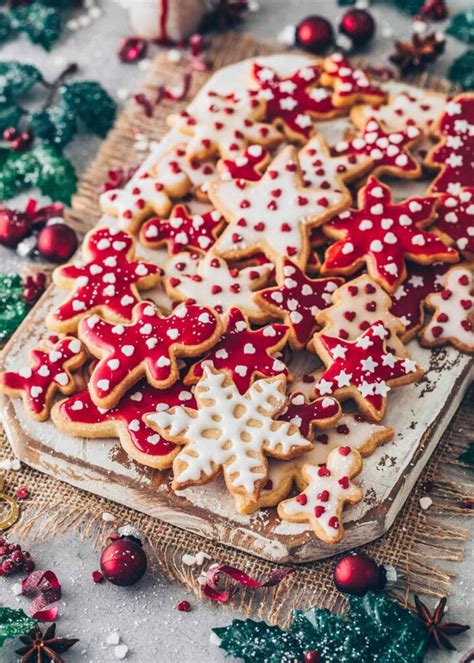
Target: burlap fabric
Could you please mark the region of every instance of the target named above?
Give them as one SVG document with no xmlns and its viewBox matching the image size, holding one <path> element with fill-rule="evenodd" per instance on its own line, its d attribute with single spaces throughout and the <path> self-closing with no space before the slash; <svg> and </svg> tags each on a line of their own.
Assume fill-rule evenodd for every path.
<svg viewBox="0 0 474 663">
<path fill-rule="evenodd" d="M 474 473 L 456 459 L 467 446 L 474 422 L 474 405 L 471 390 L 450 425 L 411 496 L 388 534 L 363 549 L 380 563 L 394 565 L 400 578 L 392 590 L 405 603 L 409 603 L 412 591 L 439 597 L 450 592 L 451 575 L 444 567 L 446 561 L 460 561 L 468 531 L 460 526 L 461 519 L 469 517 L 474 511 L 463 507 L 463 503 L 474 499 Z M 12 495 L 20 483 L 28 486 L 34 498 L 23 506 L 22 517 L 14 530 L 31 538 L 57 535 L 67 530 L 76 529 L 89 545 L 101 545 L 111 531 L 111 525 L 102 521 L 102 512 L 114 513 L 117 523 L 133 522 L 146 536 L 153 557 L 167 577 L 179 580 L 198 593 L 202 590 L 197 580 L 200 568 L 186 566 L 182 560 L 183 554 L 204 551 L 216 562 L 234 565 L 257 577 L 265 577 L 274 568 L 272 564 L 182 530 L 62 483 L 25 466 L 20 474 L 9 473 L 7 489 Z M 165 120 L 168 112 L 175 112 L 186 104 L 163 103 L 157 107 L 153 118 L 148 119 L 134 103 L 121 114 L 94 163 L 82 179 L 68 220 L 78 229 L 85 232 L 99 220 L 98 190 L 110 167 L 132 165 L 144 157 L 134 152 L 135 134 L 140 133 L 152 140 L 158 140 L 167 130 Z M 334 564 L 333 559 L 301 566 L 275 589 L 239 592 L 231 602 L 249 614 L 283 625 L 287 624 L 292 609 L 319 605 L 337 609 L 341 607 L 341 596 L 335 589 L 331 577 Z M 270 52 L 270 47 L 257 42 L 251 37 L 232 34 L 215 38 L 210 56 L 215 69 L 248 57 Z M 180 84 L 183 69 L 170 64 L 165 57 L 158 57 L 144 83 L 144 91 L 154 95 L 158 83 Z M 1 457 L 12 457 L 5 433 L 0 430 Z M 195 73 L 191 95 L 197 92 L 209 74 Z M 428 511 L 421 510 L 419 500 L 428 491 L 434 503 Z M 424 79 L 418 83 L 435 88 L 434 82 Z M 436 82 L 437 90 L 443 84 Z"/>
</svg>

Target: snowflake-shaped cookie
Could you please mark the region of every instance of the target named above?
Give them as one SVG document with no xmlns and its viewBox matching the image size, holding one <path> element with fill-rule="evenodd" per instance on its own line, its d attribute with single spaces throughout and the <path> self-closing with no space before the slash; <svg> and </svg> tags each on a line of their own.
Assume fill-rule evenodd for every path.
<svg viewBox="0 0 474 663">
<path fill-rule="evenodd" d="M 89 389 L 94 403 L 100 407 L 110 408 L 115 406 L 126 391 L 131 388 L 144 374 L 152 386 L 158 389 L 166 389 L 176 382 L 179 376 L 176 358 L 183 356 L 196 356 L 205 352 L 215 343 L 220 336 L 222 329 L 220 321 L 213 310 L 207 307 L 195 305 L 184 305 L 177 307 L 169 317 L 162 317 L 158 309 L 149 302 L 141 302 L 133 309 L 133 320 L 131 324 L 116 324 L 108 322 L 95 315 L 80 321 L 79 328 L 79 335 L 92 354 L 100 359 L 92 373 L 89 384 Z"/>
<path fill-rule="evenodd" d="M 308 232 L 311 227 L 319 225 L 346 205 L 339 193 L 304 187 L 298 163 L 295 147 L 289 146 L 281 151 L 269 165 L 263 177 L 257 182 L 215 180 L 209 184 L 209 195 L 215 207 L 221 211 L 229 224 L 217 241 L 214 248 L 218 254 L 227 259 L 238 259 L 257 252 L 262 252 L 277 262 L 286 257 L 290 257 L 302 267 L 305 266 L 309 251 Z"/>
<path fill-rule="evenodd" d="M 400 338 L 405 330 L 403 323 L 394 315 L 390 311 L 392 304 L 392 298 L 369 276 L 365 274 L 341 286 L 333 293 L 332 298 L 333 305 L 321 311 L 316 317 L 317 322 L 321 328 L 321 333 L 338 337 L 345 340 L 354 341 L 375 322 L 381 320 L 390 334 L 387 338 L 387 347 L 401 357 L 408 353 Z"/>
<path fill-rule="evenodd" d="M 414 337 L 423 324 L 425 315 L 424 310 L 424 302 L 429 294 L 443 290 L 444 286 L 444 280 L 443 276 L 450 266 L 445 264 L 437 264 L 425 266 L 412 263 L 408 266 L 408 274 L 406 279 L 392 295 L 392 303 L 391 312 L 405 325 L 405 331 L 400 337 L 405 344 Z"/>
<path fill-rule="evenodd" d="M 173 209 L 169 220 L 155 217 L 147 221 L 141 229 L 140 234 L 140 239 L 143 244 L 151 248 L 157 248 L 167 243 L 169 253 L 174 254 L 179 253 L 186 249 L 196 250 L 206 252 L 211 248 L 224 224 L 224 219 L 218 210 L 210 210 L 202 214 L 191 214 L 185 205 L 178 205 Z"/>
<path fill-rule="evenodd" d="M 97 313 L 112 321 L 123 322 L 131 320 L 133 306 L 141 300 L 139 290 L 152 287 L 159 281 L 161 270 L 155 263 L 135 259 L 135 241 L 129 233 L 113 228 L 101 227 L 88 233 L 85 237 L 82 250 L 84 260 L 59 267 L 53 272 L 53 279 L 56 285 L 72 291 L 67 300 L 48 314 L 46 322 L 48 327 L 60 332 L 67 333 L 75 331 L 80 320 L 86 315 Z"/>
<path fill-rule="evenodd" d="M 334 448 L 329 455 L 326 464 L 319 466 L 305 464 L 302 471 L 307 488 L 295 497 L 281 502 L 278 506 L 278 514 L 282 520 L 293 522 L 309 522 L 316 536 L 327 543 L 333 544 L 342 540 L 344 533 L 342 515 L 345 504 L 354 504 L 360 501 L 363 496 L 362 490 L 351 481 L 355 477 L 362 471 L 363 463 L 358 451 L 348 446 Z"/>
<path fill-rule="evenodd" d="M 409 125 L 404 129 L 391 132 L 387 131 L 379 121 L 373 118 L 369 118 L 362 131 L 362 135 L 355 137 L 348 141 L 340 141 L 334 148 L 334 154 L 339 155 L 364 155 L 372 159 L 373 169 L 372 174 L 378 176 L 384 174 L 409 179 L 418 177 L 421 173 L 421 166 L 410 153 L 409 149 L 414 147 L 423 136 L 421 130 L 414 125 Z"/>
<path fill-rule="evenodd" d="M 16 371 L 6 371 L 0 374 L 0 390 L 11 396 L 22 397 L 25 409 L 30 416 L 39 421 L 45 421 L 49 416 L 52 399 L 58 391 L 66 395 L 73 393 L 76 388 L 76 384 L 71 372 L 81 367 L 87 359 L 87 353 L 79 340 L 71 337 L 66 337 L 56 342 L 52 349 L 35 348 L 31 351 L 32 365 L 23 367 Z"/>
<path fill-rule="evenodd" d="M 329 278 L 311 279 L 293 262 L 287 258 L 279 268 L 277 278 L 278 286 L 260 291 L 255 298 L 262 309 L 266 310 L 273 316 L 281 319 L 291 328 L 290 341 L 292 348 L 296 350 L 304 348 L 317 327 L 316 316 L 323 309 L 331 305 L 331 294 L 343 283 L 343 279 L 337 278 Z"/>
<path fill-rule="evenodd" d="M 440 196 L 437 211 L 435 229 L 438 230 L 445 236 L 455 243 L 457 249 L 469 260 L 474 260 L 474 187 L 468 187 L 456 195 L 447 194 Z"/>
<path fill-rule="evenodd" d="M 233 158 L 244 151 L 248 145 L 257 144 L 273 147 L 281 142 L 283 136 L 274 125 L 261 121 L 265 113 L 265 102 L 250 94 L 239 97 L 223 97 L 210 90 L 204 99 L 200 100 L 199 106 L 194 108 L 192 112 L 184 111 L 179 114 L 174 114 L 168 117 L 168 123 L 172 127 L 191 137 L 186 146 L 186 155 L 188 159 L 194 159 L 202 160 L 208 158 L 217 153 L 223 158 Z"/>
<path fill-rule="evenodd" d="M 278 458 L 292 458 L 308 450 L 313 446 L 301 434 L 294 424 L 274 420 L 286 404 L 285 388 L 287 379 L 283 376 L 255 381 L 245 394 L 241 395 L 227 373 L 216 371 L 206 364 L 203 376 L 196 387 L 195 394 L 198 410 L 178 406 L 166 412 L 147 415 L 144 420 L 168 440 L 184 446 L 173 462 L 174 479 L 172 488 L 179 490 L 191 485 L 205 484 L 215 478 L 222 469 L 229 492 L 239 498 L 237 506 L 241 512 L 246 510 L 246 504 L 253 504 L 258 498 L 262 487 L 268 479 L 266 455 Z"/>
<path fill-rule="evenodd" d="M 197 406 L 190 390 L 178 381 L 168 389 L 156 389 L 148 384 L 145 380 L 141 381 L 127 392 L 116 406 L 107 410 L 97 407 L 93 401 L 87 388 L 65 400 L 54 405 L 51 414 L 53 421 L 58 429 L 72 435 L 89 438 L 101 438 L 118 437 L 123 448 L 130 457 L 141 464 L 161 469 L 169 468 L 179 449 L 176 445 L 164 439 L 145 424 L 142 418 L 146 413 L 165 410 L 173 406 L 184 404 L 190 407 Z"/>
<path fill-rule="evenodd" d="M 255 331 L 251 330 L 244 314 L 237 308 L 231 308 L 228 314 L 226 322 L 226 330 L 217 344 L 206 354 L 202 360 L 192 366 L 185 380 L 185 384 L 194 384 L 202 378 L 205 362 L 210 362 L 214 368 L 220 371 L 225 371 L 229 374 L 240 393 L 244 394 L 257 377 L 271 377 L 282 374 L 288 377 L 288 370 L 285 364 L 273 355 L 284 347 L 287 341 L 289 329 L 286 325 L 278 324 L 267 325 Z"/>
<path fill-rule="evenodd" d="M 427 165 L 434 168 L 440 168 L 440 172 L 430 186 L 430 192 L 447 193 L 454 195 L 458 195 L 464 187 L 472 186 L 472 175 L 474 164 L 474 93 L 463 93 L 446 104 L 445 109 L 435 124 L 434 133 L 441 138 L 441 142 L 432 149 L 426 158 Z"/>
<path fill-rule="evenodd" d="M 319 396 L 330 395 L 340 399 L 353 398 L 364 415 L 372 421 L 380 422 L 385 414 L 387 395 L 391 388 L 415 382 L 422 376 L 423 370 L 411 359 L 397 356 L 387 351 L 386 342 L 389 332 L 381 321 L 372 324 L 357 340 L 352 342 L 323 334 L 316 334 L 314 338 L 314 348 L 327 367 L 315 386 L 315 394 Z"/>
<path fill-rule="evenodd" d="M 183 273 L 178 276 L 167 278 L 166 287 L 169 295 L 172 299 L 196 303 L 213 307 L 219 314 L 226 313 L 233 307 L 239 307 L 252 322 L 263 322 L 269 317 L 253 299 L 253 292 L 264 285 L 273 270 L 273 265 L 269 263 L 246 267 L 242 269 L 230 268 L 226 261 L 208 252 L 198 264 L 196 273 L 192 274 Z M 179 262 L 181 254 L 177 256 Z"/>
<path fill-rule="evenodd" d="M 306 142 L 314 130 L 314 119 L 329 119 L 338 113 L 338 109 L 332 104 L 332 93 L 322 87 L 316 86 L 319 81 L 321 70 L 320 65 L 307 65 L 299 69 L 292 75 L 288 77 L 281 77 L 270 67 L 254 63 L 252 67 L 252 77 L 256 84 L 257 97 L 264 100 L 266 104 L 265 119 L 276 123 L 285 133 L 288 139 Z"/>
<path fill-rule="evenodd" d="M 389 292 L 394 292 L 406 277 L 405 257 L 421 264 L 431 264 L 437 262 L 457 262 L 458 252 L 447 246 L 435 235 L 423 229 L 431 222 L 435 215 L 436 197 L 413 197 L 398 203 L 393 203 L 390 189 L 372 176 L 365 187 L 359 191 L 359 209 L 351 209 L 342 213 L 323 227 L 327 235 L 339 240 L 327 249 L 321 273 L 352 274 L 365 264 L 370 275 Z"/>
<path fill-rule="evenodd" d="M 321 84 L 333 87 L 334 91 L 333 98 L 333 102 L 336 107 L 341 107 L 350 106 L 359 101 L 374 104 L 381 104 L 386 100 L 387 94 L 382 89 L 371 82 L 369 77 L 365 71 L 359 68 L 355 68 L 345 59 L 341 53 L 334 53 L 324 59 L 323 64 L 324 71 L 321 76 Z"/>
<path fill-rule="evenodd" d="M 433 316 L 429 324 L 422 329 L 420 333 L 421 344 L 429 347 L 441 345 L 450 344 L 464 352 L 474 353 L 474 279 L 472 267 L 460 265 L 449 270 L 444 277 L 444 289 L 437 293 L 430 294 L 426 300 L 427 306 L 433 310 Z"/>
</svg>

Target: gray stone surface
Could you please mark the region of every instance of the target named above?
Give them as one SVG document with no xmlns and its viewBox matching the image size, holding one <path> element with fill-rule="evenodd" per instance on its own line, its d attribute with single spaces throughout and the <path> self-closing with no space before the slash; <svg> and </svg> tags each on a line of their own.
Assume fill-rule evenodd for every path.
<svg viewBox="0 0 474 663">
<path fill-rule="evenodd" d="M 91 580 L 91 572 L 98 567 L 98 555 L 90 542 L 70 533 L 57 539 L 31 544 L 24 542 L 41 568 L 53 568 L 61 580 L 64 592 L 57 632 L 80 638 L 81 642 L 67 654 L 67 661 L 76 662 L 106 663 L 115 660 L 114 647 L 106 644 L 106 638 L 111 632 L 118 631 L 122 640 L 130 649 L 127 660 L 145 663 L 168 661 L 183 663 L 225 660 L 218 649 L 209 643 L 210 628 L 228 623 L 234 614 L 228 609 L 214 606 L 189 594 L 182 586 L 167 582 L 158 571 L 147 574 L 146 578 L 133 588 L 121 589 L 108 584 L 94 585 Z M 50 55 L 20 39 L 2 47 L 1 57 L 37 64 L 48 78 L 53 78 L 67 62 L 78 61 L 83 76 L 98 79 L 115 97 L 120 89 L 133 91 L 142 75 L 136 66 L 121 65 L 115 54 L 120 37 L 128 33 L 126 15 L 113 0 L 101 0 L 102 16 L 90 26 L 74 33 L 66 33 L 63 39 Z M 249 15 L 243 28 L 271 40 L 284 26 L 312 13 L 323 13 L 334 20 L 342 12 L 335 2 L 324 0 L 262 0 L 260 12 Z M 467 546 L 464 562 L 451 565 L 455 574 L 454 593 L 448 604 L 448 618 L 465 623 L 473 622 L 472 575 L 474 564 L 474 545 Z M 392 48 L 392 38 L 385 36 L 388 28 L 400 38 L 406 38 L 410 30 L 410 20 L 389 6 L 377 2 L 372 11 L 379 23 L 378 35 L 369 53 L 375 62 L 382 65 Z M 99 143 L 94 139 L 81 139 L 71 146 L 70 153 L 78 168 L 82 169 L 91 159 Z M 428 656 L 429 663 L 458 663 L 462 654 L 474 643 L 468 633 L 456 639 L 459 651 L 454 653 L 433 653 Z M 463 45 L 450 38 L 444 55 L 432 69 L 440 75 L 444 74 L 453 58 L 463 51 Z M 13 579 L 0 581 L 0 605 L 14 607 L 27 605 L 24 597 L 16 598 L 12 592 Z M 18 260 L 12 252 L 2 249 L 0 253 L 0 270 L 18 269 Z M 13 644 L 8 642 L 0 652 L 0 661 L 7 663 L 16 661 Z M 187 597 L 194 607 L 192 613 L 181 613 L 176 610 L 176 604 Z M 465 0 L 452 0 L 448 3 L 454 13 L 466 5 Z"/>
</svg>

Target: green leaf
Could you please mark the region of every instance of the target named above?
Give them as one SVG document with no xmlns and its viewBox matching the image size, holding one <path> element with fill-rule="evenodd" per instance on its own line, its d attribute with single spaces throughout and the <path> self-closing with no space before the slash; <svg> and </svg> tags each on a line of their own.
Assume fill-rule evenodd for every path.
<svg viewBox="0 0 474 663">
<path fill-rule="evenodd" d="M 474 469 L 474 442 L 470 442 L 467 450 L 462 454 L 458 457 L 458 460 L 469 465 Z"/>
<path fill-rule="evenodd" d="M 7 40 L 10 36 L 12 32 L 12 27 L 10 19 L 6 13 L 2 12 L 0 15 L 0 44 Z"/>
<path fill-rule="evenodd" d="M 40 139 L 44 144 L 55 146 L 60 152 L 73 139 L 77 129 L 77 123 L 75 114 L 68 108 L 58 104 L 58 106 L 53 106 L 46 110 L 36 112 L 31 115 L 28 120 L 28 125 L 31 129 L 36 137 Z"/>
<path fill-rule="evenodd" d="M 456 38 L 469 44 L 474 44 L 474 5 L 464 12 L 461 12 L 452 17 L 447 33 Z"/>
<path fill-rule="evenodd" d="M 24 176 L 23 172 L 24 168 L 23 164 L 25 159 L 24 153 L 19 153 L 13 152 L 7 149 L 2 149 L 0 153 L 0 203 L 14 196 L 21 191 L 24 186 Z"/>
<path fill-rule="evenodd" d="M 36 620 L 29 617 L 22 610 L 18 610 L 2 607 L 0 609 L 0 648 L 8 638 L 15 638 L 26 633 L 35 626 Z"/>
<path fill-rule="evenodd" d="M 329 610 L 314 608 L 307 611 L 295 611 L 290 629 L 285 631 L 276 626 L 270 626 L 263 622 L 234 620 L 229 627 L 212 629 L 220 640 L 220 647 L 229 655 L 249 663 L 292 663 L 304 660 L 306 651 L 315 650 L 319 653 L 321 663 L 361 663 L 367 661 L 374 663 L 419 663 L 423 661 L 428 641 L 428 633 L 420 619 L 413 613 L 403 608 L 395 601 L 382 594 L 370 592 L 363 597 L 349 597 L 349 611 L 343 616 L 332 614 Z"/>
<path fill-rule="evenodd" d="M 31 176 L 27 175 L 25 178 L 26 183 L 39 188 L 42 193 L 50 197 L 51 199 L 69 204 L 72 196 L 75 193 L 77 184 L 77 177 L 71 162 L 50 146 L 39 146 L 34 147 L 31 151 L 31 156 L 37 161 L 37 168 L 32 171 Z"/>
<path fill-rule="evenodd" d="M 23 5 L 12 9 L 11 13 L 13 26 L 17 31 L 25 33 L 32 43 L 41 45 L 46 50 L 50 50 L 53 44 L 58 38 L 60 34 L 61 24 L 60 12 L 56 8 L 50 7 L 46 7 L 36 2 L 27 5 Z"/>
<path fill-rule="evenodd" d="M 6 129 L 10 127 L 17 128 L 18 125 L 23 113 L 22 109 L 19 106 L 6 102 L 4 103 L 0 103 L 0 132 L 2 132 Z"/>
<path fill-rule="evenodd" d="M 7 99 L 15 98 L 25 93 L 43 78 L 38 69 L 32 65 L 24 64 L 14 61 L 5 61 L 0 63 L 0 97 Z"/>
<path fill-rule="evenodd" d="M 27 314 L 29 307 L 22 298 L 23 289 L 21 276 L 12 274 L 2 274 L 0 277 L 0 343 L 5 342 L 18 327 Z"/>
<path fill-rule="evenodd" d="M 470 90 L 474 89 L 474 49 L 469 49 L 462 55 L 453 62 L 448 72 L 448 77 L 451 82 L 460 86 L 464 90 Z"/>
<path fill-rule="evenodd" d="M 115 118 L 116 110 L 116 103 L 101 86 L 100 84 L 94 81 L 81 81 L 64 85 L 61 89 L 61 93 L 65 103 L 77 116 L 84 124 L 88 130 L 104 138 L 112 126 Z"/>
</svg>

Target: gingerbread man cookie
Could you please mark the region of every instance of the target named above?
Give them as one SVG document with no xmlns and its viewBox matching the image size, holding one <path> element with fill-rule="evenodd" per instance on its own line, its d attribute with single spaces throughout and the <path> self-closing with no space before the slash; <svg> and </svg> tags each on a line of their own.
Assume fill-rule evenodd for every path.
<svg viewBox="0 0 474 663">
<path fill-rule="evenodd" d="M 405 356 L 408 352 L 400 339 L 405 331 L 403 323 L 390 310 L 392 306 L 392 299 L 378 283 L 365 273 L 357 278 L 341 286 L 333 293 L 332 298 L 333 305 L 319 312 L 316 317 L 317 324 L 322 327 L 321 333 L 338 337 L 345 340 L 354 341 L 376 321 L 382 320 L 389 333 L 387 340 L 387 347 L 399 356 Z"/>
<path fill-rule="evenodd" d="M 40 422 L 48 419 L 53 398 L 58 391 L 66 395 L 75 392 L 76 384 L 71 372 L 81 367 L 86 361 L 88 356 L 82 344 L 77 338 L 65 337 L 55 343 L 52 349 L 35 348 L 31 351 L 32 365 L 21 368 L 17 371 L 6 371 L 0 374 L 0 388 L 5 394 L 16 397 L 22 397 L 25 409 L 30 416 Z"/>
<path fill-rule="evenodd" d="M 436 197 L 413 197 L 398 203 L 393 203 L 390 189 L 374 177 L 370 177 L 366 185 L 359 193 L 359 209 L 350 209 L 324 225 L 323 230 L 328 236 L 339 240 L 327 249 L 324 262 L 321 269 L 322 274 L 352 274 L 366 263 L 369 275 L 389 292 L 394 292 L 406 277 L 405 257 L 421 264 L 431 264 L 437 262 L 456 262 L 459 258 L 457 251 L 445 245 L 437 236 L 423 229 L 434 219 L 436 211 Z"/>
<path fill-rule="evenodd" d="M 341 199 L 341 195 L 330 190 L 326 191 L 304 187 L 298 163 L 295 147 L 289 146 L 281 151 L 268 167 L 263 177 L 257 182 L 213 180 L 209 186 L 209 196 L 215 207 L 221 211 L 229 224 L 215 244 L 214 250 L 225 259 L 239 259 L 257 252 L 262 252 L 276 262 L 286 257 L 290 257 L 304 269 L 307 260 L 309 249 L 308 233 L 311 227 L 321 224 L 346 205 Z"/>
<path fill-rule="evenodd" d="M 269 124 L 262 121 L 265 114 L 265 102 L 258 100 L 253 94 L 245 94 L 239 97 L 223 97 L 212 91 L 208 91 L 205 97 L 201 98 L 198 106 L 192 112 L 184 111 L 179 114 L 173 114 L 168 117 L 168 124 L 191 138 L 186 145 L 186 155 L 189 160 L 193 159 L 204 160 L 218 153 L 224 159 L 231 159 L 242 153 L 246 147 L 252 144 L 260 144 L 270 148 L 279 144 L 284 137 L 273 124 Z"/>
<path fill-rule="evenodd" d="M 309 450 L 313 446 L 301 434 L 294 424 L 274 420 L 286 404 L 285 388 L 286 380 L 284 376 L 258 380 L 252 384 L 245 394 L 241 394 L 226 372 L 218 372 L 206 364 L 202 378 L 194 390 L 199 409 L 192 409 L 180 406 L 164 412 L 146 415 L 145 422 L 167 439 L 184 447 L 178 454 L 173 463 L 174 478 L 173 485 L 174 490 L 180 490 L 192 485 L 201 485 L 210 482 L 222 471 L 229 491 L 238 500 L 237 507 L 244 514 L 258 499 L 261 490 L 268 478 L 266 455 L 278 458 L 292 458 Z"/>
<path fill-rule="evenodd" d="M 140 239 L 143 244 L 150 248 L 158 248 L 166 243 L 170 254 L 179 253 L 186 249 L 196 250 L 202 252 L 207 252 L 213 245 L 224 224 L 224 219 L 218 210 L 210 210 L 202 214 L 191 214 L 185 205 L 178 205 L 173 209 L 169 220 L 155 217 L 147 221 L 141 229 Z"/>
<path fill-rule="evenodd" d="M 332 98 L 333 104 L 337 107 L 345 107 L 354 105 L 357 102 L 364 102 L 372 104 L 381 104 L 386 100 L 387 94 L 382 89 L 371 82 L 369 77 L 365 71 L 359 68 L 355 68 L 345 59 L 341 53 L 334 53 L 323 60 L 323 71 L 321 75 L 321 84 L 334 88 L 334 93 Z"/>
<path fill-rule="evenodd" d="M 445 109 L 433 126 L 433 133 L 441 139 L 440 143 L 434 146 L 426 158 L 426 165 L 441 170 L 430 186 L 430 191 L 437 193 L 448 193 L 452 195 L 458 195 L 464 187 L 472 186 L 472 172 L 474 165 L 474 93 L 462 93 L 446 104 Z"/>
<path fill-rule="evenodd" d="M 293 522 L 309 522 L 316 536 L 327 543 L 335 544 L 342 540 L 344 533 L 342 515 L 345 504 L 354 504 L 360 501 L 363 496 L 361 489 L 353 483 L 352 479 L 362 472 L 363 462 L 358 451 L 348 446 L 334 448 L 328 456 L 327 463 L 319 466 L 305 464 L 302 471 L 307 488 L 295 497 L 281 502 L 278 506 L 278 514 L 282 520 Z"/>
<path fill-rule="evenodd" d="M 84 260 L 56 268 L 53 274 L 53 281 L 59 287 L 72 291 L 66 301 L 48 314 L 46 321 L 48 327 L 59 332 L 68 333 L 76 331 L 78 323 L 84 316 L 96 313 L 116 322 L 130 322 L 134 305 L 141 300 L 139 290 L 153 287 L 160 280 L 161 270 L 155 263 L 135 259 L 135 241 L 129 233 L 113 228 L 101 227 L 89 232 L 85 237 L 82 249 Z"/>
<path fill-rule="evenodd" d="M 204 366 L 208 361 L 216 369 L 220 371 L 227 371 L 240 393 L 244 394 L 257 377 L 271 377 L 282 374 L 288 377 L 288 370 L 285 364 L 273 355 L 284 347 L 288 339 L 289 329 L 286 325 L 278 324 L 267 325 L 259 330 L 252 331 L 244 314 L 237 308 L 231 308 L 226 318 L 226 330 L 217 344 L 206 354 L 202 360 L 192 366 L 184 381 L 187 384 L 194 384 L 200 380 L 203 374 Z"/>
<path fill-rule="evenodd" d="M 454 243 L 456 247 L 463 255 L 467 260 L 474 261 L 474 187 L 469 187 L 462 190 L 457 195 L 445 194 L 440 197 L 437 209 L 437 215 L 435 225 L 433 230 L 440 233 L 443 238 Z"/>
<path fill-rule="evenodd" d="M 148 384 L 145 379 L 141 381 L 127 392 L 116 406 L 106 410 L 96 406 L 87 389 L 53 406 L 51 415 L 54 423 L 59 430 L 72 435 L 89 438 L 101 438 L 118 437 L 123 448 L 130 457 L 141 464 L 160 469 L 169 468 L 180 448 L 161 437 L 144 423 L 142 415 L 156 411 L 162 411 L 177 405 L 184 404 L 194 408 L 196 404 L 191 391 L 178 381 L 168 389 L 156 389 Z"/>
<path fill-rule="evenodd" d="M 474 278 L 472 265 L 459 265 L 449 270 L 444 277 L 444 289 L 437 293 L 430 294 L 426 300 L 426 304 L 433 312 L 433 316 L 429 324 L 422 329 L 419 336 L 421 344 L 430 347 L 451 344 L 463 352 L 474 353 Z"/>
<path fill-rule="evenodd" d="M 414 125 L 409 125 L 404 129 L 391 132 L 387 131 L 379 121 L 373 118 L 369 118 L 364 127 L 361 135 L 346 141 L 339 142 L 334 148 L 334 155 L 354 155 L 358 156 L 365 155 L 371 159 L 373 167 L 372 175 L 377 176 L 384 174 L 396 177 L 410 179 L 420 176 L 421 172 L 421 165 L 413 158 L 409 150 L 422 140 L 423 135 L 420 129 Z"/>
<path fill-rule="evenodd" d="M 148 302 L 141 302 L 134 307 L 132 324 L 115 324 L 104 320 L 96 315 L 83 319 L 79 324 L 79 335 L 92 354 L 100 360 L 91 375 L 89 389 L 93 401 L 98 407 L 109 408 L 116 406 L 122 396 L 144 375 L 152 386 L 158 389 L 166 389 L 173 385 L 179 377 L 177 362 L 178 357 L 193 357 L 203 353 L 213 346 L 221 334 L 222 326 L 218 317 L 212 309 L 199 305 L 178 306 L 169 317 L 162 317 L 157 307 Z"/>
<path fill-rule="evenodd" d="M 315 350 L 327 367 L 315 386 L 315 394 L 319 396 L 330 395 L 342 400 L 349 398 L 354 399 L 362 413 L 371 421 L 379 422 L 383 419 L 386 408 L 387 395 L 391 388 L 416 382 L 423 374 L 423 370 L 411 359 L 397 356 L 387 351 L 386 342 L 389 332 L 381 321 L 373 323 L 356 341 L 346 341 L 340 338 L 323 334 L 316 334 L 313 342 Z"/>
<path fill-rule="evenodd" d="M 172 276 L 166 280 L 166 288 L 169 295 L 172 299 L 212 306 L 219 314 L 226 313 L 234 306 L 240 308 L 251 321 L 257 323 L 264 323 L 268 318 L 268 314 L 259 307 L 253 300 L 253 292 L 264 285 L 273 270 L 273 265 L 269 263 L 246 267 L 240 270 L 236 268 L 230 268 L 225 261 L 208 252 L 199 263 L 195 274 L 189 274 L 183 273 L 178 276 Z M 182 254 L 178 254 L 177 258 L 179 261 Z"/>
<path fill-rule="evenodd" d="M 294 263 L 287 257 L 278 268 L 277 286 L 258 292 L 255 297 L 256 301 L 263 310 L 267 310 L 272 316 L 282 319 L 290 328 L 290 343 L 292 348 L 296 350 L 304 348 L 317 327 L 316 317 L 319 312 L 331 304 L 331 294 L 343 283 L 343 279 L 337 278 L 331 278 L 311 279 Z"/>
<path fill-rule="evenodd" d="M 322 71 L 318 64 L 306 65 L 299 69 L 292 75 L 288 77 L 281 77 L 270 67 L 254 63 L 251 74 L 258 97 L 266 102 L 265 119 L 274 123 L 283 130 L 289 140 L 294 141 L 306 142 L 314 130 L 314 119 L 320 120 L 329 119 L 341 112 L 332 102 L 332 93 L 324 88 L 317 86 Z"/>
</svg>

